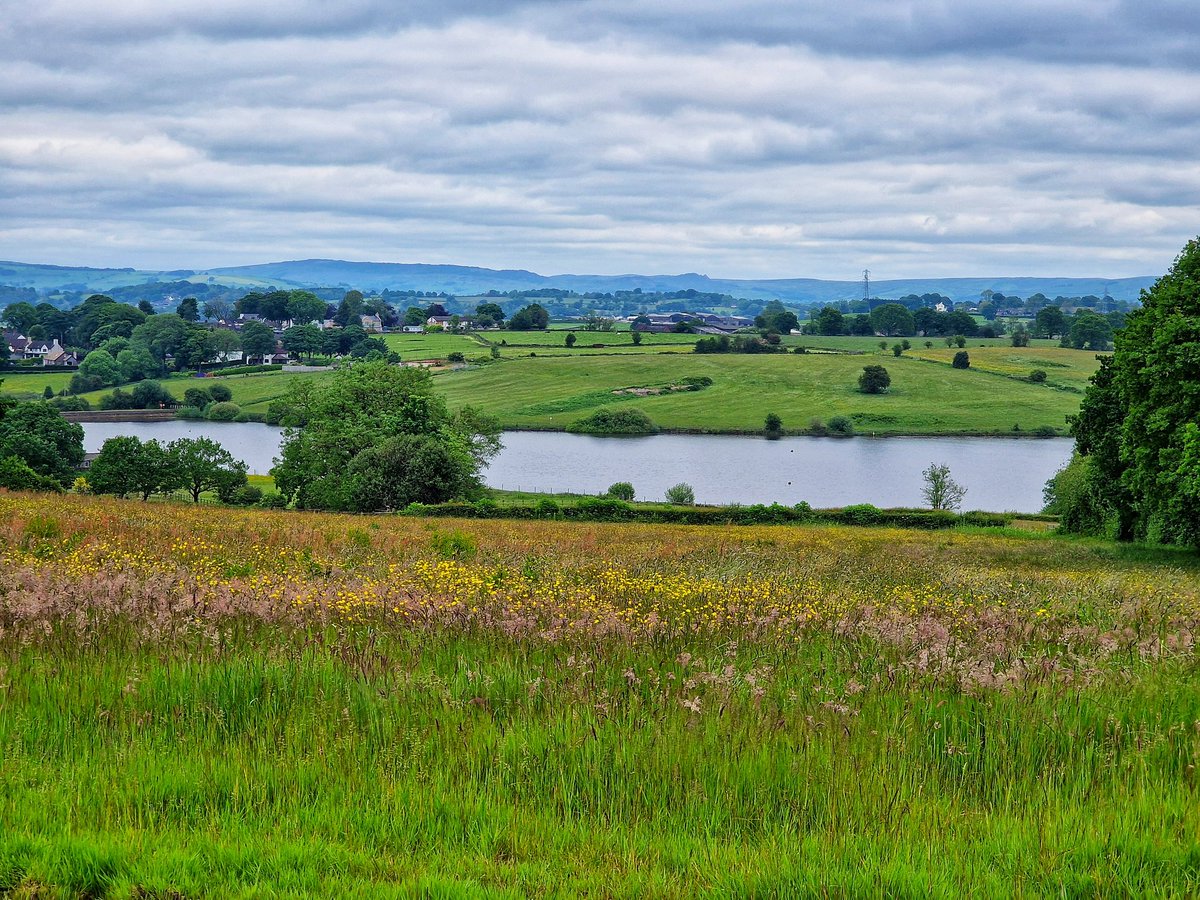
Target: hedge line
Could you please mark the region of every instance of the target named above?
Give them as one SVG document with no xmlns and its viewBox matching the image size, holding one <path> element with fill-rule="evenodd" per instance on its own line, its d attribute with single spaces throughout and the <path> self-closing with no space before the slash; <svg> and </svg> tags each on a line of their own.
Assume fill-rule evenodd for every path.
<svg viewBox="0 0 1200 900">
<path fill-rule="evenodd" d="M 777 504 L 704 508 L 692 507 L 664 508 L 645 507 L 605 498 L 585 498 L 567 506 L 545 497 L 532 505 L 501 504 L 488 500 L 430 505 L 413 503 L 400 512 L 405 516 L 440 517 L 561 520 L 604 522 L 634 522 L 664 524 L 721 525 L 799 524 L 816 523 L 894 527 L 935 530 L 965 525 L 988 527 L 1006 527 L 1016 516 L 979 512 L 957 513 L 946 511 L 900 509 L 883 510 L 867 504 L 827 510 L 816 510 L 803 503 L 792 507 Z"/>
</svg>

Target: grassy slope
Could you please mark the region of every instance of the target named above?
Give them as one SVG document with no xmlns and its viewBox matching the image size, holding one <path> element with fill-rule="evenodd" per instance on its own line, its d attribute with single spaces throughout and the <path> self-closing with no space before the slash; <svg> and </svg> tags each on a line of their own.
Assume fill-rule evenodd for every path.
<svg viewBox="0 0 1200 900">
<path fill-rule="evenodd" d="M 483 368 L 443 374 L 434 380 L 454 406 L 470 403 L 491 411 L 507 426 L 563 428 L 597 408 L 614 388 L 668 383 L 690 375 L 712 376 L 714 385 L 703 391 L 619 402 L 645 411 L 659 425 L 667 428 L 759 431 L 768 411 L 782 416 L 785 428 L 805 430 L 813 417 L 856 416 L 858 431 L 882 433 L 1008 433 L 1016 423 L 1025 431 L 1043 424 L 1063 428 L 1065 416 L 1078 409 L 1079 396 L 970 370 L 964 371 L 912 358 L 807 354 L 760 356 L 691 354 L 506 360 Z M 869 396 L 857 392 L 857 377 L 865 364 L 883 362 L 892 377 L 892 389 L 887 395 Z"/>
<path fill-rule="evenodd" d="M 394 333 L 385 335 L 384 340 L 391 349 L 399 353 L 403 360 L 441 359 L 453 351 L 463 352 L 468 358 L 487 354 L 487 347 L 471 336 L 441 333 L 419 334 Z"/>
<path fill-rule="evenodd" d="M 1197 655 L 1186 643 L 1156 644 L 1197 627 L 1196 560 L 1181 553 L 1138 554 L 1100 542 L 857 529 L 759 528 L 731 530 L 493 522 L 430 523 L 402 519 L 192 509 L 107 500 L 0 496 L 4 630 L 0 637 L 0 891 L 20 896 L 658 896 L 1193 896 L 1200 890 Z M 893 612 L 892 625 L 857 613 L 778 630 L 723 598 L 747 587 L 755 609 L 775 595 Z M 643 599 L 662 614 L 663 631 L 630 634 L 610 608 Z M 301 585 L 329 601 L 327 610 L 298 611 L 290 598 Z M 414 567 L 434 564 L 449 584 L 430 594 Z M 542 606 L 574 623 L 564 631 L 537 624 Z M 372 610 L 361 605 L 373 589 L 396 599 Z M 450 546 L 470 549 L 470 559 L 442 558 Z M 443 589 L 476 608 L 455 611 Z M 700 627 L 671 631 L 669 622 L 700 620 Z M 605 588 L 596 569 L 622 573 Z M 492 588 L 474 601 L 475 578 Z M 1144 618 L 1155 634 L 1134 636 Z"/>
<path fill-rule="evenodd" d="M 0 388 L 6 394 L 10 394 L 20 400 L 40 399 L 47 385 L 51 386 L 56 393 L 66 388 L 73 373 L 52 370 L 27 372 L 23 371 L 11 370 L 0 372 L 0 379 L 4 380 Z"/>
</svg>

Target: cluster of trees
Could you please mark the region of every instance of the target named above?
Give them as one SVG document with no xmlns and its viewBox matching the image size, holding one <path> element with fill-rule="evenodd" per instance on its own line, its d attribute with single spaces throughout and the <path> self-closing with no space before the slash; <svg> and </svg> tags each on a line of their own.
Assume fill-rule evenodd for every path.
<svg viewBox="0 0 1200 900">
<path fill-rule="evenodd" d="M 749 353 L 747 354 L 786 352 L 786 348 L 782 347 L 779 335 L 770 332 L 765 338 L 754 335 L 716 336 L 698 339 L 694 347 L 694 352 L 704 354 L 727 353 Z"/>
<path fill-rule="evenodd" d="M 108 438 L 87 473 L 88 489 L 94 493 L 122 496 L 139 496 L 144 500 L 155 494 L 171 494 L 184 489 L 197 504 L 202 493 L 214 492 L 222 502 L 255 503 L 262 493 L 247 486 L 246 463 L 236 459 L 216 442 L 206 438 L 182 438 L 164 446 L 155 440 L 142 441 L 133 435 Z"/>
<path fill-rule="evenodd" d="M 1047 484 L 1048 511 L 1059 513 L 1064 530 L 1200 547 L 1200 368 L 1195 361 L 1200 360 L 1200 241 L 1189 242 L 1168 272 L 1143 294 L 1141 308 L 1130 313 L 1125 327 L 1116 333 L 1114 355 L 1103 358 L 1071 426 L 1076 442 L 1073 461 Z"/>
<path fill-rule="evenodd" d="M 295 325 L 284 330 L 280 338 L 284 350 L 291 356 L 313 358 L 319 355 L 328 358 L 336 356 L 349 356 L 356 359 L 392 359 L 397 362 L 400 357 L 390 351 L 386 343 L 382 338 L 371 336 L 356 321 L 346 326 L 324 329 L 312 324 Z M 275 337 L 272 332 L 272 346 Z"/>
<path fill-rule="evenodd" d="M 518 310 L 508 321 L 508 329 L 521 331 L 528 330 L 543 330 L 547 328 L 549 323 L 549 313 L 541 304 L 534 303 Z"/>
<path fill-rule="evenodd" d="M 799 321 L 794 311 L 787 309 L 779 300 L 772 300 L 764 308 L 760 314 L 756 316 L 754 321 L 756 327 L 770 333 L 785 335 L 799 329 Z"/>
<path fill-rule="evenodd" d="M 470 497 L 479 490 L 479 469 L 499 451 L 499 424 L 467 407 L 451 415 L 442 399 L 433 392 L 430 374 L 421 369 L 392 367 L 377 361 L 340 370 L 320 384 L 306 381 L 294 384 L 286 401 L 289 411 L 284 421 L 297 423 L 286 431 L 280 458 L 272 471 L 281 494 L 298 507 L 363 512 L 399 509 L 411 503 L 435 503 L 458 497 Z"/>
<path fill-rule="evenodd" d="M 66 421 L 55 408 L 42 401 L 18 403 L 0 395 L 0 485 L 10 489 L 61 490 L 70 485 L 83 458 L 83 430 L 80 425 Z"/>
</svg>

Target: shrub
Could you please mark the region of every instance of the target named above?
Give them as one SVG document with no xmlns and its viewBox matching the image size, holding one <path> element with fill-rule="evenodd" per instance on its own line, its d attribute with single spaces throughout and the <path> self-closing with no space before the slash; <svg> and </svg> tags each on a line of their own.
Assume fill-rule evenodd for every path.
<svg viewBox="0 0 1200 900">
<path fill-rule="evenodd" d="M 886 391 L 890 385 L 890 376 L 885 367 L 878 365 L 869 365 L 864 367 L 858 379 L 859 389 L 862 393 L 877 394 Z"/>
<path fill-rule="evenodd" d="M 568 432 L 600 434 L 653 434 L 659 431 L 658 426 L 642 411 L 635 409 L 614 410 L 610 409 L 601 409 L 586 418 L 577 421 L 568 426 Z"/>
<path fill-rule="evenodd" d="M 210 403 L 214 401 L 210 392 L 204 388 L 196 387 L 192 387 L 185 390 L 183 401 L 185 406 L 203 409 Z"/>
<path fill-rule="evenodd" d="M 827 427 L 823 421 L 819 418 L 815 417 L 810 420 L 809 429 L 812 434 L 819 436 L 825 436 L 828 432 Z"/>
<path fill-rule="evenodd" d="M 665 496 L 667 501 L 674 505 L 695 505 L 694 491 L 689 484 L 681 482 L 667 489 Z"/>
<path fill-rule="evenodd" d="M 871 504 L 858 504 L 845 507 L 841 510 L 840 519 L 847 524 L 860 525 L 870 525 L 878 523 L 882 517 L 882 510 Z"/>
<path fill-rule="evenodd" d="M 1034 369 L 1028 377 L 1028 381 L 1035 383 L 1044 383 L 1047 379 L 1047 374 L 1044 370 L 1038 369 Z"/>
<path fill-rule="evenodd" d="M 574 508 L 575 518 L 593 521 L 621 521 L 630 518 L 633 510 L 631 506 L 622 500 L 614 498 L 596 498 L 586 497 L 580 499 Z"/>
<path fill-rule="evenodd" d="M 85 411 L 90 409 L 90 403 L 86 398 L 71 396 L 58 396 L 49 401 L 50 405 L 61 411 Z"/>
<path fill-rule="evenodd" d="M 828 423 L 827 427 L 830 434 L 841 436 L 852 436 L 854 432 L 853 422 L 848 417 L 839 415 L 831 418 Z"/>
<path fill-rule="evenodd" d="M 969 353 L 965 350 L 961 350 L 955 354 L 952 363 L 952 367 L 958 369 L 968 369 L 970 365 Z"/>
<path fill-rule="evenodd" d="M 21 457 L 10 455 L 0 459 L 0 487 L 12 490 L 25 490 L 61 493 L 62 489 L 58 482 L 33 470 Z"/>
<path fill-rule="evenodd" d="M 566 347 L 570 348 L 574 347 L 577 341 L 577 338 L 574 332 L 568 332 L 565 338 L 564 342 Z"/>
<path fill-rule="evenodd" d="M 453 363 L 465 363 L 465 355 L 460 351 L 453 351 L 447 355 L 447 361 Z"/>
<path fill-rule="evenodd" d="M 117 388 L 110 393 L 101 397 L 99 403 L 100 410 L 126 410 L 139 408 L 134 396 L 130 393 Z"/>
<path fill-rule="evenodd" d="M 232 398 L 232 392 L 228 386 L 220 383 L 215 383 L 208 387 L 208 391 L 214 402 L 229 402 Z"/>
<path fill-rule="evenodd" d="M 176 417 L 182 419 L 204 419 L 204 410 L 200 408 L 192 406 L 182 406 L 177 409 L 175 413 Z"/>
<path fill-rule="evenodd" d="M 776 414 L 772 412 L 767 414 L 764 423 L 763 433 L 766 438 L 772 440 L 779 439 L 783 433 L 783 426 L 781 418 Z"/>
<path fill-rule="evenodd" d="M 456 531 L 445 533 L 434 533 L 431 539 L 431 543 L 433 550 L 445 559 L 474 557 L 477 551 L 477 545 L 475 539 L 468 534 Z"/>
<path fill-rule="evenodd" d="M 633 486 L 630 482 L 617 482 L 609 486 L 605 496 L 624 501 L 632 501 L 635 496 L 635 490 Z"/>
<path fill-rule="evenodd" d="M 229 422 L 234 421 L 242 411 L 236 403 L 228 402 L 213 402 L 205 411 L 205 418 L 211 421 Z"/>
<path fill-rule="evenodd" d="M 643 339 L 642 333 L 638 331 L 631 332 L 631 338 L 632 342 L 635 346 L 641 344 Z"/>
<path fill-rule="evenodd" d="M 1053 437 L 1057 436 L 1058 432 L 1054 426 L 1048 425 L 1042 425 L 1033 429 L 1033 434 L 1038 437 Z"/>
<path fill-rule="evenodd" d="M 900 343 L 896 343 L 891 348 L 894 356 L 899 358 L 902 354 L 904 349 Z"/>
<path fill-rule="evenodd" d="M 956 335 L 953 339 L 955 345 L 960 348 L 964 347 L 966 342 L 966 338 L 962 335 Z"/>
<path fill-rule="evenodd" d="M 687 376 L 679 380 L 680 384 L 689 386 L 695 389 L 700 389 L 713 385 L 713 379 L 708 376 Z"/>
<path fill-rule="evenodd" d="M 236 505 L 243 506 L 247 506 L 260 504 L 263 499 L 263 493 L 262 489 L 256 486 L 247 484 L 236 489 L 233 493 L 231 498 L 231 502 Z"/>
<path fill-rule="evenodd" d="M 560 505 L 554 500 L 547 498 L 541 498 L 534 504 L 533 511 L 535 516 L 539 518 L 554 519 L 560 518 L 562 511 Z"/>
</svg>

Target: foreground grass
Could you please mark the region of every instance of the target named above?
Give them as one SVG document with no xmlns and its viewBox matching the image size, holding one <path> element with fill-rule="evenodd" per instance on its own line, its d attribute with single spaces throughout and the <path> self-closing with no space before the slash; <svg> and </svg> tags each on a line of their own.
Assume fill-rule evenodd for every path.
<svg viewBox="0 0 1200 900">
<path fill-rule="evenodd" d="M 486 409 L 508 427 L 562 428 L 613 402 L 642 410 L 661 427 L 684 430 L 759 432 L 769 411 L 781 415 L 786 429 L 805 431 L 813 418 L 850 417 L 859 432 L 885 434 L 1011 433 L 1015 424 L 1025 432 L 1044 425 L 1064 430 L 1066 416 L 1078 411 L 1080 395 L 975 370 L 961 370 L 909 356 L 899 358 L 826 354 L 706 355 L 688 354 L 504 359 L 492 365 L 439 375 L 434 381 L 453 406 L 472 404 Z M 622 388 L 671 384 L 687 376 L 711 376 L 714 385 L 704 390 L 653 397 L 615 397 L 611 392 Z M 863 365 L 883 362 L 893 380 L 888 394 L 864 395 L 856 387 Z M 1094 354 L 1085 354 L 1094 368 Z"/>
<path fill-rule="evenodd" d="M 729 896 L 1194 895 L 1200 888 L 1196 764 L 1200 757 L 1200 687 L 1194 641 L 1200 597 L 1194 556 L 1036 537 L 799 528 L 704 529 L 543 523 L 440 522 L 156 506 L 91 499 L 0 496 L 0 889 L 16 896 Z"/>
</svg>

